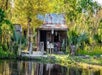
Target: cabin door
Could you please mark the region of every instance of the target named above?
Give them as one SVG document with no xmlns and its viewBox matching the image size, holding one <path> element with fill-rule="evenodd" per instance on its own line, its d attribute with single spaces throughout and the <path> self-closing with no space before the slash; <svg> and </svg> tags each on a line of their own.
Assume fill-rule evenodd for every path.
<svg viewBox="0 0 102 75">
<path fill-rule="evenodd" d="M 46 31 L 45 30 L 41 30 L 40 33 L 40 42 L 44 42 L 44 52 L 46 49 Z"/>
</svg>

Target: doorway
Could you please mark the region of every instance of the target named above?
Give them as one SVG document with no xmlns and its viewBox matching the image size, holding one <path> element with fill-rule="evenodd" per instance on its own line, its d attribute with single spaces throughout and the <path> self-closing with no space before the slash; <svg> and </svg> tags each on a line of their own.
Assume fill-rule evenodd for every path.
<svg viewBox="0 0 102 75">
<path fill-rule="evenodd" d="M 55 32 L 54 37 L 54 42 L 59 42 L 59 36 L 58 32 Z"/>
<path fill-rule="evenodd" d="M 46 51 L 46 31 L 44 30 L 40 30 L 40 42 L 44 42 L 44 51 Z"/>
</svg>

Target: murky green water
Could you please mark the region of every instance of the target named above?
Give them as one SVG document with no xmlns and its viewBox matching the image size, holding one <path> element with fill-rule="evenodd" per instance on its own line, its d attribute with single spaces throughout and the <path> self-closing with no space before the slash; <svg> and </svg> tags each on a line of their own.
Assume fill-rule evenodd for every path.
<svg viewBox="0 0 102 75">
<path fill-rule="evenodd" d="M 95 70 L 88 69 L 84 69 L 73 67 L 67 67 L 56 64 L 45 64 L 39 63 L 32 61 L 10 61 L 2 60 L 4 61 L 0 61 L 0 75 L 102 75 L 101 71 L 99 70 L 95 71 Z"/>
</svg>

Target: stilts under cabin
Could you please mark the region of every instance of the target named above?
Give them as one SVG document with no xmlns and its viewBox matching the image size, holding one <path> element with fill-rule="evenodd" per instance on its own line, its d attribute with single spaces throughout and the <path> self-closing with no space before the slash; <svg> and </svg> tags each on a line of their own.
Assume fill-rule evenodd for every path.
<svg viewBox="0 0 102 75">
<path fill-rule="evenodd" d="M 46 14 L 44 19 L 44 23 L 36 29 L 37 33 L 37 50 L 40 51 L 45 51 L 49 53 L 57 53 L 63 51 L 67 50 L 66 49 L 67 39 L 67 32 L 68 28 L 66 24 L 65 23 L 65 19 L 63 14 Z"/>
</svg>

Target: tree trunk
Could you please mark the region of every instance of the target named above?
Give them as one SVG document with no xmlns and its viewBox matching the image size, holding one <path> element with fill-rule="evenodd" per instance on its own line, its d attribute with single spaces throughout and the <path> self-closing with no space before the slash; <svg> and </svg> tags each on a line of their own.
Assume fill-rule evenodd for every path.
<svg viewBox="0 0 102 75">
<path fill-rule="evenodd" d="M 8 0 L 6 0 L 5 8 L 7 11 L 8 7 Z"/>
<path fill-rule="evenodd" d="M 31 42 L 32 34 L 31 25 L 30 24 L 31 20 L 32 19 L 28 18 L 28 50 L 30 55 L 32 52 L 32 40 Z"/>
</svg>

